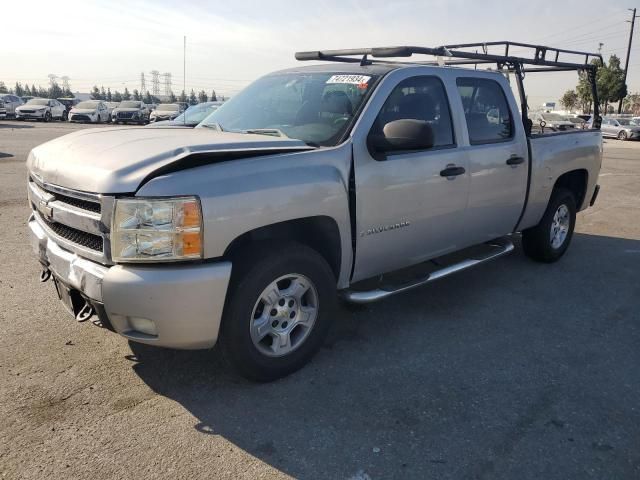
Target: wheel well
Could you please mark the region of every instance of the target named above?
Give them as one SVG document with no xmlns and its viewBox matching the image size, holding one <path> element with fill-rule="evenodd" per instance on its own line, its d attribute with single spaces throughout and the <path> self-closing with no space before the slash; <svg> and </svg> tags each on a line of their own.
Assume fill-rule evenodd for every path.
<svg viewBox="0 0 640 480">
<path fill-rule="evenodd" d="M 576 170 L 565 173 L 558 178 L 554 186 L 554 190 L 558 188 L 565 188 L 569 190 L 574 194 L 576 201 L 576 205 L 579 211 L 583 203 L 586 193 L 588 178 L 588 172 L 583 169 Z"/>
<path fill-rule="evenodd" d="M 309 246 L 318 252 L 327 261 L 337 280 L 340 274 L 341 259 L 341 242 L 339 228 L 334 219 L 326 216 L 316 216 L 282 222 L 255 229 L 241 235 L 230 244 L 225 251 L 224 256 L 229 258 L 257 243 L 278 240 L 294 241 Z"/>
</svg>

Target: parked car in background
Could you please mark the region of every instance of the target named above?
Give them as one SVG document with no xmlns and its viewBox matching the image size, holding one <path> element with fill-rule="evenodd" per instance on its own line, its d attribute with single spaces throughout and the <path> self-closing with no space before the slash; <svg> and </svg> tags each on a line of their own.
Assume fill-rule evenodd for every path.
<svg viewBox="0 0 640 480">
<path fill-rule="evenodd" d="M 68 116 L 68 113 L 65 106 L 55 99 L 37 98 L 33 98 L 25 104 L 20 106 L 15 109 L 15 116 L 17 120 L 34 119 L 48 122 L 56 119 L 66 121 Z"/>
<path fill-rule="evenodd" d="M 7 111 L 3 100 L 1 98 L 0 100 L 0 118 L 4 119 L 5 118 L 6 118 Z"/>
<path fill-rule="evenodd" d="M 205 102 L 190 107 L 173 120 L 162 120 L 149 124 L 147 128 L 150 128 L 158 126 L 167 127 L 177 127 L 190 128 L 194 127 L 207 117 L 212 112 L 216 110 L 223 102 L 216 101 L 214 102 Z"/>
<path fill-rule="evenodd" d="M 153 122 L 163 120 L 173 120 L 179 116 L 186 108 L 184 104 L 176 103 L 170 104 L 159 104 L 156 109 L 152 111 L 149 118 L 150 122 Z"/>
<path fill-rule="evenodd" d="M 640 126 L 630 118 L 620 118 L 604 117 L 601 128 L 603 137 L 614 137 L 620 140 L 629 140 L 633 139 L 635 140 L 640 139 Z"/>
<path fill-rule="evenodd" d="M 24 96 L 20 97 L 23 102 L 23 104 L 28 102 L 30 100 L 37 97 L 31 96 Z"/>
<path fill-rule="evenodd" d="M 109 115 L 109 119 L 113 118 L 112 117 L 113 110 L 119 106 L 119 102 L 105 102 Z"/>
<path fill-rule="evenodd" d="M 64 105 L 68 113 L 69 112 L 70 112 L 73 107 L 78 104 L 81 100 L 76 98 L 70 97 L 65 97 L 61 98 L 56 99 Z"/>
<path fill-rule="evenodd" d="M 575 115 L 570 115 L 566 117 L 566 119 L 574 124 L 575 128 L 579 128 L 582 129 L 586 128 L 587 123 L 585 119 L 579 116 Z"/>
<path fill-rule="evenodd" d="M 535 112 L 531 117 L 534 129 L 539 130 L 563 131 L 575 128 L 574 123 L 570 121 L 564 116 L 556 113 L 546 112 Z"/>
<path fill-rule="evenodd" d="M 95 123 L 110 122 L 110 116 L 105 102 L 99 100 L 90 100 L 86 101 L 83 101 L 77 104 L 69 113 L 69 121 L 74 122 Z"/>
<path fill-rule="evenodd" d="M 149 122 L 149 114 L 145 104 L 141 101 L 133 100 L 126 100 L 128 101 L 123 101 L 115 108 L 113 110 L 111 114 L 111 122 L 119 124 L 136 123 L 141 125 Z"/>
<path fill-rule="evenodd" d="M 4 104 L 4 108 L 6 109 L 6 116 L 15 116 L 15 109 L 20 106 L 24 104 L 23 100 L 19 97 L 15 95 L 11 94 L 0 94 L 0 100 L 2 100 Z"/>
</svg>

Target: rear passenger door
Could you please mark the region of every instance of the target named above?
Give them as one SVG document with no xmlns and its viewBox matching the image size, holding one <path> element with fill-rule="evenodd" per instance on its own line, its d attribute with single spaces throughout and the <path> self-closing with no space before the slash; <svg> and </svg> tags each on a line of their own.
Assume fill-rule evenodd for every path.
<svg viewBox="0 0 640 480">
<path fill-rule="evenodd" d="M 466 173 L 466 157 L 458 149 L 449 99 L 450 95 L 440 77 L 432 74 L 441 69 L 424 69 L 426 75 L 416 75 L 413 68 L 410 73 L 401 71 L 392 73 L 379 88 L 355 131 L 353 143 L 355 168 L 355 201 L 356 257 L 353 277 L 354 281 L 422 262 L 457 249 L 464 240 L 464 214 L 467 202 L 469 177 Z M 381 155 L 373 151 L 367 141 L 369 134 L 378 134 L 390 121 L 412 119 L 426 122 L 431 126 L 434 136 L 434 146 L 428 149 L 407 151 L 394 151 Z M 442 172 L 448 168 L 459 167 L 455 175 L 443 176 Z"/>
<path fill-rule="evenodd" d="M 459 76 L 456 81 L 458 96 L 464 110 L 466 128 L 465 149 L 468 155 L 470 181 L 468 206 L 466 212 L 466 230 L 465 235 L 471 244 L 488 241 L 512 232 L 521 214 L 526 195 L 529 159 L 522 122 L 516 121 L 518 111 L 512 95 L 505 95 L 505 88 L 509 88 L 506 79 L 492 75 L 485 78 L 478 76 Z"/>
</svg>

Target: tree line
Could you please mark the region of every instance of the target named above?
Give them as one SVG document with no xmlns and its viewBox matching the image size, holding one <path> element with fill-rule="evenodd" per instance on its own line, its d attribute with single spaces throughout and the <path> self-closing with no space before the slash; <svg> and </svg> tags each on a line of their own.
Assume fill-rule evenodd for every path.
<svg viewBox="0 0 640 480">
<path fill-rule="evenodd" d="M 598 65 L 596 80 L 600 112 L 606 114 L 616 112 L 615 105 L 622 99 L 624 112 L 635 114 L 640 114 L 640 93 L 629 94 L 624 79 L 624 72 L 619 57 L 612 55 L 607 63 L 601 63 L 600 59 L 595 59 L 590 63 Z M 590 114 L 592 110 L 593 99 L 591 86 L 586 73 L 581 73 L 576 87 L 565 92 L 560 100 L 560 104 L 569 111 L 580 109 L 584 114 Z"/>
<path fill-rule="evenodd" d="M 149 91 L 143 94 L 137 89 L 133 89 L 131 93 L 126 86 L 122 93 L 116 90 L 112 93 L 109 87 L 105 90 L 103 86 L 100 88 L 96 85 L 92 88 L 91 95 L 92 99 L 97 100 L 102 100 L 112 102 L 119 102 L 129 100 L 133 100 L 142 101 L 148 104 L 153 104 L 162 103 L 158 97 L 151 95 Z M 209 101 L 217 101 L 217 96 L 215 90 L 212 90 L 210 97 L 203 89 L 197 95 L 193 89 L 187 96 L 184 89 L 178 97 L 171 91 L 168 99 L 169 103 L 181 102 L 193 105 Z"/>
<path fill-rule="evenodd" d="M 20 97 L 29 96 L 44 98 L 54 98 L 75 97 L 70 88 L 63 88 L 53 81 L 47 89 L 33 84 L 31 87 L 26 84 L 24 86 L 18 81 L 13 88 L 8 88 L 4 82 L 0 80 L 0 94 L 7 93 L 14 94 Z M 148 104 L 157 104 L 162 102 L 158 97 L 151 95 L 149 91 L 143 94 L 136 89 L 131 92 L 126 87 L 122 93 L 116 90 L 112 93 L 109 87 L 105 90 L 104 85 L 99 89 L 97 85 L 92 88 L 90 93 L 92 99 L 113 102 L 120 102 L 124 100 L 134 100 L 143 101 Z M 177 97 L 172 91 L 169 97 L 169 103 L 181 102 L 193 105 L 209 101 L 217 101 L 218 97 L 214 89 L 209 96 L 203 89 L 197 93 L 192 89 L 188 96 L 184 90 Z M 224 100 L 223 96 L 220 100 Z"/>
<path fill-rule="evenodd" d="M 0 81 L 0 94 L 5 93 L 11 93 L 20 97 L 27 96 L 50 98 L 73 97 L 73 94 L 69 88 L 63 88 L 53 81 L 48 88 L 44 88 L 41 86 L 36 86 L 34 83 L 31 87 L 27 84 L 23 85 L 18 81 L 13 88 L 8 88 L 3 81 Z"/>
</svg>

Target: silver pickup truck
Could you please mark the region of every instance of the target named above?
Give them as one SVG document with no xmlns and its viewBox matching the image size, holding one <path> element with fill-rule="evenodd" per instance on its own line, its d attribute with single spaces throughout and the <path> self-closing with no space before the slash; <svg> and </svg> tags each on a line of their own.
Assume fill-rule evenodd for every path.
<svg viewBox="0 0 640 480">
<path fill-rule="evenodd" d="M 370 57 L 406 56 L 423 53 L 479 61 L 477 55 L 449 46 L 425 52 L 414 47 L 299 53 L 299 60 L 329 60 L 324 64 L 284 70 L 262 77 L 216 110 L 195 129 L 113 127 L 78 131 L 38 146 L 28 155 L 28 193 L 32 212 L 28 222 L 34 249 L 43 267 L 41 280 L 53 279 L 61 301 L 78 320 L 91 319 L 134 342 L 183 349 L 207 349 L 219 342 L 232 363 L 244 376 L 265 382 L 288 374 L 303 366 L 321 346 L 340 296 L 345 302 L 368 303 L 413 288 L 513 251 L 512 235 L 521 234 L 524 253 L 537 261 L 554 262 L 565 253 L 571 240 L 577 213 L 595 202 L 602 152 L 601 132 L 596 129 L 532 135 L 523 93 L 520 105 L 511 91 L 508 74 L 522 80 L 526 60 L 507 56 L 499 72 L 446 66 L 379 60 Z M 554 65 L 554 60 L 537 59 L 535 68 Z M 575 67 L 593 73 L 583 61 Z"/>
</svg>

